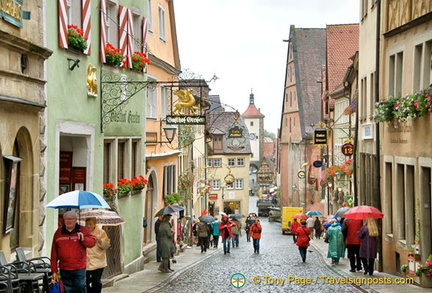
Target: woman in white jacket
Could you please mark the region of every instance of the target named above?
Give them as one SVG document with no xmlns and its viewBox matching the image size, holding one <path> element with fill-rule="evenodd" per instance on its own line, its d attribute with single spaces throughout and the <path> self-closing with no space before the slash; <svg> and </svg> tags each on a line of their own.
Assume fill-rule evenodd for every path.
<svg viewBox="0 0 432 293">
<path fill-rule="evenodd" d="M 96 217 L 87 217 L 86 220 L 86 227 L 96 239 L 96 246 L 87 249 L 87 270 L 86 277 L 87 289 L 87 293 L 100 293 L 102 290 L 102 286 L 101 277 L 104 269 L 107 265 L 106 256 L 106 251 L 110 246 L 110 240 L 104 230 L 96 226 Z"/>
</svg>

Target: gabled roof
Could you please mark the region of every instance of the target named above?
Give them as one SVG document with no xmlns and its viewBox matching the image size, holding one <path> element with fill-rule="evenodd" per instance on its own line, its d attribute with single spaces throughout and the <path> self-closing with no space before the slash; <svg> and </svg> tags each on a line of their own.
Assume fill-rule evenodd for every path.
<svg viewBox="0 0 432 293">
<path fill-rule="evenodd" d="M 343 81 L 348 68 L 352 65 L 352 57 L 359 48 L 359 24 L 342 24 L 340 25 L 327 25 L 327 74 L 328 90 L 330 94 L 342 89 L 343 89 Z"/>
<path fill-rule="evenodd" d="M 324 64 L 325 66 L 326 49 L 325 45 L 326 29 L 322 28 L 297 28 L 291 26 L 291 38 L 295 70 L 296 86 L 299 110 L 301 132 L 303 138 L 309 138 L 313 129 L 311 125 L 320 121 L 321 117 L 321 84 L 316 81 L 321 80 L 321 69 Z"/>
<path fill-rule="evenodd" d="M 226 135 L 229 127 L 234 125 L 235 122 L 236 112 L 215 111 L 213 112 L 207 112 L 207 124 L 208 130 L 211 135 L 223 135 L 223 147 L 222 154 L 250 154 L 251 150 L 249 138 L 249 134 L 246 126 L 242 117 L 239 117 L 237 121 L 239 125 L 243 127 L 245 131 L 243 134 L 243 138 L 246 140 L 244 144 L 241 145 L 245 147 L 239 150 L 234 150 L 230 148 L 226 140 Z"/>
</svg>

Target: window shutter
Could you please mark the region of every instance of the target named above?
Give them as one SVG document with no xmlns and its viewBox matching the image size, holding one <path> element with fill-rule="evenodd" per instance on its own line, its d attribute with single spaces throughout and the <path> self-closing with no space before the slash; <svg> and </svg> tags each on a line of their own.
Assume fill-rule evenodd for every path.
<svg viewBox="0 0 432 293">
<path fill-rule="evenodd" d="M 142 19 L 142 53 L 144 53 L 148 56 L 146 57 L 149 58 L 148 53 L 148 43 L 147 45 L 148 39 L 148 22 L 146 18 L 144 16 Z M 144 71 L 144 72 L 148 72 L 147 71 L 148 66 L 145 66 Z"/>
<path fill-rule="evenodd" d="M 106 62 L 105 48 L 106 44 L 106 22 L 107 18 L 106 13 L 106 0 L 101 0 L 100 3 L 100 61 L 104 63 Z"/>
<path fill-rule="evenodd" d="M 91 53 L 91 4 L 91 0 L 82 0 L 82 14 L 81 12 L 82 18 L 82 26 L 84 37 L 87 41 L 87 48 L 88 49 L 84 50 L 84 54 L 90 55 Z"/>
<path fill-rule="evenodd" d="M 131 11 L 123 6 L 119 6 L 119 47 L 121 50 L 123 55 L 127 56 L 126 59 L 126 64 L 121 67 L 127 67 L 132 68 L 132 38 L 133 34 L 132 21 L 132 15 Z"/>
<path fill-rule="evenodd" d="M 68 25 L 67 20 L 67 0 L 58 0 L 58 13 L 59 27 L 58 31 L 59 41 L 59 46 L 63 48 L 68 48 L 67 26 Z"/>
</svg>

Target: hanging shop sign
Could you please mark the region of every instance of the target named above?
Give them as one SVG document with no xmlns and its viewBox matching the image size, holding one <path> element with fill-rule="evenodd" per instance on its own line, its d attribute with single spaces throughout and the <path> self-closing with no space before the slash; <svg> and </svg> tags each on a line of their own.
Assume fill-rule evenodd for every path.
<svg viewBox="0 0 432 293">
<path fill-rule="evenodd" d="M 4 19 L 7 22 L 17 27 L 23 28 L 22 27 L 22 19 L 30 19 L 30 12 L 22 10 L 23 0 L 3 0 L 1 1 L 0 2 L 0 19 Z"/>
<path fill-rule="evenodd" d="M 297 173 L 298 177 L 298 178 L 303 179 L 307 176 L 306 175 L 305 171 L 300 171 Z"/>
<path fill-rule="evenodd" d="M 318 168 L 322 167 L 323 163 L 321 162 L 323 161 L 317 160 L 313 162 L 313 166 L 317 168 Z"/>
<path fill-rule="evenodd" d="M 190 116 L 186 115 L 182 116 L 166 115 L 166 123 L 169 124 L 188 125 L 205 125 L 206 123 L 206 117 L 204 116 Z"/>
<path fill-rule="evenodd" d="M 354 147 L 352 143 L 346 143 L 344 144 L 343 144 L 341 148 L 341 152 L 346 156 L 352 156 L 354 152 Z"/>
<path fill-rule="evenodd" d="M 246 136 L 247 130 L 245 126 L 241 125 L 238 121 L 240 117 L 240 115 L 238 111 L 236 111 L 233 118 L 234 120 L 233 124 L 227 127 L 226 130 L 225 138 L 227 143 L 227 147 L 232 150 L 235 151 L 239 151 L 245 148 L 246 146 Z"/>
<path fill-rule="evenodd" d="M 316 129 L 314 132 L 314 144 L 319 145 L 323 145 L 327 144 L 327 130 L 325 129 Z"/>
</svg>

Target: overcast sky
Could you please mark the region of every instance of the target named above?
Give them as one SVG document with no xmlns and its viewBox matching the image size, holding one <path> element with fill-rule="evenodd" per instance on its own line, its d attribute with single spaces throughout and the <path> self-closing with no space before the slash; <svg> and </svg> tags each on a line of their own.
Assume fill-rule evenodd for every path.
<svg viewBox="0 0 432 293">
<path fill-rule="evenodd" d="M 174 3 L 180 59 L 182 70 L 188 69 L 208 81 L 215 74 L 219 79 L 215 82 L 210 82 L 211 95 L 220 95 L 221 102 L 228 105 L 227 110 L 236 109 L 242 114 L 248 108 L 251 89 L 254 93 L 256 106 L 265 115 L 264 128 L 268 131 L 275 133 L 280 126 L 281 109 L 283 94 L 287 48 L 287 43 L 282 41 L 289 38 L 290 25 L 300 28 L 324 28 L 328 25 L 337 24 L 350 24 L 359 22 L 359 0 L 176 0 Z"/>
</svg>

